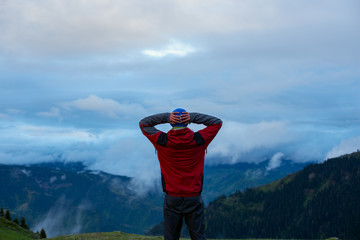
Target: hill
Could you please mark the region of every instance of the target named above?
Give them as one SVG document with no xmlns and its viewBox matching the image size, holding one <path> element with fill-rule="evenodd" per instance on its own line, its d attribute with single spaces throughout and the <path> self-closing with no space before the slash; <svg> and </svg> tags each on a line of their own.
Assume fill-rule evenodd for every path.
<svg viewBox="0 0 360 240">
<path fill-rule="evenodd" d="M 296 163 L 289 160 L 283 161 L 281 165 L 276 168 L 270 170 L 268 169 L 270 158 L 258 163 L 252 163 L 242 162 L 234 164 L 226 164 L 211 166 L 205 166 L 204 173 L 204 179 L 203 198 L 206 204 L 210 202 L 221 195 L 229 195 L 237 191 L 244 190 L 248 188 L 260 186 L 274 181 L 280 179 L 288 174 L 293 173 L 302 169 L 311 163 Z"/>
<path fill-rule="evenodd" d="M 296 173 L 274 182 L 257 188 L 248 189 L 243 192 L 237 192 L 229 197 L 223 196 L 210 203 L 205 212 L 207 237 L 218 238 L 289 238 L 320 239 L 335 236 L 345 239 L 360 239 L 360 151 L 355 153 L 328 160 L 320 164 L 313 164 Z"/>
<path fill-rule="evenodd" d="M 133 189 L 130 178 L 108 174 L 103 172 L 98 172 L 83 170 L 79 171 L 79 166 L 73 167 L 57 165 L 53 166 L 20 166 L 0 165 L 0 206 L 12 210 L 11 215 L 15 217 L 26 216 L 29 228 L 37 230 L 44 227 L 49 237 L 76 233 L 102 231 L 107 232 L 117 230 L 125 231 L 131 233 L 141 233 L 162 219 L 162 208 L 158 206 L 161 201 L 161 193 L 149 192 L 145 195 L 140 195 Z"/>
<path fill-rule="evenodd" d="M 6 219 L 2 217 L 0 217 L 0 239 L 7 240 L 19 240 L 19 239 L 23 240 L 38 239 L 39 235 L 32 232 L 21 227 L 13 222 L 9 221 Z"/>
</svg>

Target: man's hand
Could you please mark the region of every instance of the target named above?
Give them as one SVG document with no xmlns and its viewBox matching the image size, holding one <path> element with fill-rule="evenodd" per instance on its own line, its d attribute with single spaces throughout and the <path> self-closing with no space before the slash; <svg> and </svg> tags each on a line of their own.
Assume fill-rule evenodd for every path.
<svg viewBox="0 0 360 240">
<path fill-rule="evenodd" d="M 173 112 L 170 114 L 170 118 L 169 120 L 170 124 L 174 124 L 183 123 L 188 124 L 190 121 L 190 114 L 187 112 L 183 112 L 182 115 L 179 116 L 175 114 L 180 114 L 177 112 Z"/>
<path fill-rule="evenodd" d="M 190 122 L 190 114 L 187 112 L 183 112 L 181 116 L 179 117 L 181 117 L 181 121 L 182 123 L 189 124 Z"/>
<path fill-rule="evenodd" d="M 175 115 L 179 113 L 177 112 L 173 112 L 170 114 L 170 118 L 169 120 L 170 124 L 174 124 L 181 123 L 181 118 L 182 117 Z"/>
</svg>

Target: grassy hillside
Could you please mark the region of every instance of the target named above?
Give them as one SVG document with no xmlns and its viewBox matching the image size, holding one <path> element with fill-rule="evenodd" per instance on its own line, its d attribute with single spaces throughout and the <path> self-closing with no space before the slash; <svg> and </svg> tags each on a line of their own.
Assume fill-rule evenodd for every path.
<svg viewBox="0 0 360 240">
<path fill-rule="evenodd" d="M 38 235 L 33 233 L 33 232 L 27 230 L 12 222 L 7 220 L 7 219 L 0 217 L 0 239 L 3 240 L 24 240 L 37 239 Z"/>
<path fill-rule="evenodd" d="M 146 236 L 133 234 L 129 234 L 120 232 L 106 232 L 102 233 L 90 233 L 61 236 L 47 239 L 54 240 L 113 240 L 163 240 L 163 237 L 158 236 L 152 237 L 154 236 Z M 38 239 L 38 235 L 35 234 L 5 219 L 0 217 L 0 240 L 27 240 Z"/>
<path fill-rule="evenodd" d="M 154 237 L 138 235 L 134 234 L 130 234 L 119 232 L 106 232 L 102 233 L 94 233 L 78 234 L 72 235 L 62 236 L 51 238 L 48 239 L 55 240 L 79 240 L 83 239 L 90 240 L 161 240 L 164 238 L 160 237 Z"/>
<path fill-rule="evenodd" d="M 142 235 L 128 234 L 120 232 L 110 232 L 108 233 L 96 233 L 82 234 L 63 236 L 52 238 L 49 239 L 52 240 L 85 240 L 83 239 L 90 240 L 163 240 L 163 237 L 159 237 L 159 236 L 155 237 L 145 236 Z M 326 240 L 340 240 L 337 238 L 330 238 Z M 179 239 L 182 240 L 189 240 L 187 239 Z M 225 240 L 223 239 L 216 239 L 219 240 Z M 238 240 L 236 239 L 231 239 L 234 240 Z M 253 240 L 257 240 L 255 239 L 250 239 Z"/>
</svg>

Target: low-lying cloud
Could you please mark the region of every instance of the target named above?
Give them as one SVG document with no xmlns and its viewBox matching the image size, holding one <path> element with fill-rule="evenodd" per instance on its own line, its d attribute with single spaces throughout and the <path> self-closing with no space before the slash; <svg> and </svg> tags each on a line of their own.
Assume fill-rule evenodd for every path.
<svg viewBox="0 0 360 240">
<path fill-rule="evenodd" d="M 83 162 L 91 170 L 98 170 L 114 174 L 132 177 L 131 187 L 141 194 L 154 187 L 158 187 L 160 176 L 160 170 L 159 165 L 154 147 L 142 134 L 136 122 L 134 128 L 122 129 L 85 129 L 66 127 L 54 127 L 24 124 L 17 122 L 3 120 L 0 129 L 1 138 L 0 143 L 0 164 L 29 164 L 54 161 L 75 162 Z M 334 140 L 329 141 L 329 134 L 334 138 L 334 132 L 330 132 L 325 129 L 304 129 L 304 125 L 297 125 L 289 120 L 283 121 L 263 121 L 256 123 L 246 123 L 223 119 L 223 126 L 214 140 L 208 147 L 205 164 L 209 165 L 226 164 L 233 164 L 239 162 L 260 162 L 270 158 L 267 170 L 273 170 L 280 166 L 283 159 L 299 162 L 320 161 L 357 150 L 360 143 L 359 137 L 344 140 L 339 144 L 335 143 L 344 137 L 342 133 Z M 190 128 L 196 131 L 204 127 L 203 125 L 189 124 Z M 170 124 L 158 125 L 161 130 L 166 131 L 170 129 Z"/>
<path fill-rule="evenodd" d="M 267 167 L 266 168 L 267 171 L 269 171 L 277 168 L 281 166 L 282 162 L 282 158 L 284 157 L 284 154 L 280 152 L 279 152 L 275 154 L 270 160 Z"/>
<path fill-rule="evenodd" d="M 241 161 L 260 161 L 264 159 L 253 160 L 245 159 L 242 156 L 254 151 L 271 151 L 272 149 L 281 148 L 286 144 L 290 144 L 296 141 L 296 134 L 291 128 L 290 123 L 286 121 L 275 121 L 267 122 L 263 121 L 258 123 L 248 124 L 232 121 L 225 121 L 222 128 L 213 142 L 209 151 L 209 156 L 213 156 L 213 163 L 217 164 L 216 157 L 214 156 L 219 156 L 223 157 L 222 163 L 232 164 Z"/>
<path fill-rule="evenodd" d="M 338 145 L 334 147 L 327 153 L 326 158 L 327 159 L 336 157 L 342 155 L 350 153 L 357 151 L 360 151 L 360 137 L 354 137 L 356 138 L 352 138 L 341 141 L 342 142 Z"/>
<path fill-rule="evenodd" d="M 48 211 L 37 223 L 30 227 L 34 231 L 39 231 L 43 228 L 45 229 L 48 237 L 54 237 L 62 235 L 75 234 L 80 233 L 83 224 L 82 219 L 82 215 L 84 211 L 88 210 L 91 206 L 88 201 L 84 201 L 76 207 L 75 215 L 69 218 L 68 211 L 72 204 L 69 200 L 67 200 L 65 196 L 61 196 Z"/>
</svg>

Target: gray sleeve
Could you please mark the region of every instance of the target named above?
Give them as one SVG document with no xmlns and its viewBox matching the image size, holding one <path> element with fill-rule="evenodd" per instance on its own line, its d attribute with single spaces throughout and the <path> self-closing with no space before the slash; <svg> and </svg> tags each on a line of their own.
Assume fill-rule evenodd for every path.
<svg viewBox="0 0 360 240">
<path fill-rule="evenodd" d="M 190 121 L 191 123 L 204 124 L 205 126 L 209 126 L 213 124 L 217 124 L 222 123 L 222 120 L 218 118 L 213 116 L 200 113 L 198 113 L 192 112 L 194 113 L 190 113 Z"/>
<path fill-rule="evenodd" d="M 150 135 L 154 134 L 159 131 L 159 130 L 154 127 L 156 125 L 165 123 L 169 123 L 170 115 L 170 113 L 161 113 L 153 115 L 143 118 L 139 123 L 140 128 L 148 134 Z"/>
</svg>

